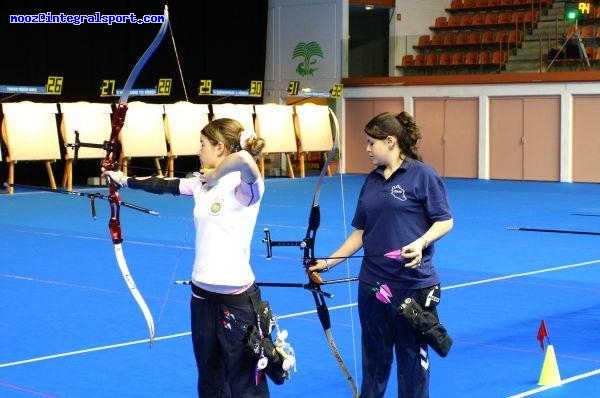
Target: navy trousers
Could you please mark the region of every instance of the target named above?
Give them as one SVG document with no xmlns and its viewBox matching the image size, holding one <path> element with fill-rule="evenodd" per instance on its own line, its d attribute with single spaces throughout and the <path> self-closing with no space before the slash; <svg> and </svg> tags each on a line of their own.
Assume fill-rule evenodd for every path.
<svg viewBox="0 0 600 398">
<path fill-rule="evenodd" d="M 373 287 L 359 282 L 358 299 L 358 309 L 362 332 L 362 371 L 361 398 L 378 398 L 383 397 L 389 380 L 394 353 L 397 363 L 398 398 L 427 398 L 429 394 L 429 362 L 427 345 L 419 340 L 415 334 L 397 312 L 397 307 L 407 298 L 411 298 L 420 302 L 421 290 L 409 289 L 405 290 L 391 289 L 393 297 L 392 304 L 386 304 L 379 301 L 375 296 Z M 435 308 L 429 310 L 437 316 Z"/>
<path fill-rule="evenodd" d="M 260 382 L 257 386 L 255 380 L 256 360 L 245 350 L 241 340 L 244 334 L 239 328 L 249 324 L 257 325 L 255 312 L 249 298 L 245 303 L 227 304 L 218 303 L 209 299 L 199 299 L 192 296 L 191 303 L 191 315 L 192 337 L 194 352 L 198 369 L 198 397 L 205 398 L 269 398 L 269 392 L 265 374 Z M 235 316 L 238 325 L 225 319 L 225 315 L 227 311 Z"/>
</svg>

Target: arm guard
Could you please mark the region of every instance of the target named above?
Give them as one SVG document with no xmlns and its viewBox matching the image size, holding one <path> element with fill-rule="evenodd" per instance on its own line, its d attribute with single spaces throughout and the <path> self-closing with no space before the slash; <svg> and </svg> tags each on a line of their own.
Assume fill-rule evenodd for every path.
<svg viewBox="0 0 600 398">
<path fill-rule="evenodd" d="M 156 194 L 160 194 L 169 193 L 173 195 L 180 195 L 179 184 L 179 179 L 166 179 L 153 176 L 149 178 L 138 178 L 132 177 L 127 180 L 127 187 L 131 189 L 140 189 L 150 193 Z"/>
</svg>

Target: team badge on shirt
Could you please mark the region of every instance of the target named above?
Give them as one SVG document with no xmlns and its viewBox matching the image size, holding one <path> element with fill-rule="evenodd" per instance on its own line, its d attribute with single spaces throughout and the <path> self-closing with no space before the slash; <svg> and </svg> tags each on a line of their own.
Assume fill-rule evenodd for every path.
<svg viewBox="0 0 600 398">
<path fill-rule="evenodd" d="M 211 205 L 210 210 L 210 214 L 215 216 L 219 214 L 222 208 L 222 204 L 223 200 L 222 198 L 215 198 L 215 200 Z"/>
<path fill-rule="evenodd" d="M 392 196 L 399 200 L 404 201 L 408 200 L 407 199 L 405 195 L 405 191 L 400 185 L 396 185 L 392 187 L 391 192 Z"/>
</svg>

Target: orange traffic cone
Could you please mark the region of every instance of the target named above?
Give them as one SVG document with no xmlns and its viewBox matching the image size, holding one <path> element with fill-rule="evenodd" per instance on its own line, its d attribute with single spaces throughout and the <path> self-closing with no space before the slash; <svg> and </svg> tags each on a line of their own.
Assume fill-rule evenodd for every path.
<svg viewBox="0 0 600 398">
<path fill-rule="evenodd" d="M 562 384 L 555 353 L 554 349 L 552 345 L 548 345 L 546 351 L 542 369 L 538 384 L 543 386 L 550 385 L 560 385 Z"/>
</svg>

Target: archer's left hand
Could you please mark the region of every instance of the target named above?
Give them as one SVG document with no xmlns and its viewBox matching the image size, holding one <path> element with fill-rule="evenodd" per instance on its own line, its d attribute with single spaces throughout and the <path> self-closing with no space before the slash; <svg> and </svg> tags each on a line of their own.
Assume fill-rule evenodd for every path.
<svg viewBox="0 0 600 398">
<path fill-rule="evenodd" d="M 116 184 L 120 187 L 126 187 L 127 178 L 122 171 L 105 171 L 103 170 L 101 177 L 109 179 L 111 181 Z"/>
<path fill-rule="evenodd" d="M 318 259 L 314 264 L 308 267 L 308 272 L 328 272 L 330 267 L 327 264 L 326 260 L 322 259 Z"/>
</svg>

